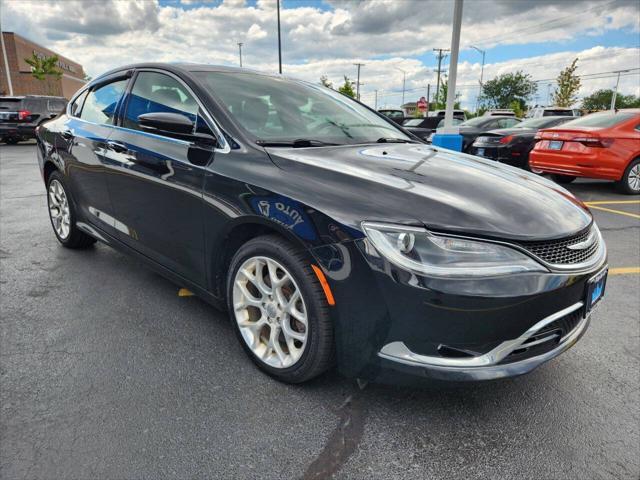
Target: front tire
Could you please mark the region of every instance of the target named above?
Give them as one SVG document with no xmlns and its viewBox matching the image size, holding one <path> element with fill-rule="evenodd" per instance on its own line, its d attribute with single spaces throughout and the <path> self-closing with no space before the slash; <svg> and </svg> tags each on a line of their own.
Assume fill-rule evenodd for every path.
<svg viewBox="0 0 640 480">
<path fill-rule="evenodd" d="M 53 171 L 49 178 L 47 185 L 47 201 L 50 221 L 57 239 L 65 247 L 73 249 L 79 249 L 86 248 L 95 243 L 95 239 L 78 229 L 75 222 L 76 216 L 75 208 L 70 196 L 63 175 L 57 171 Z"/>
<path fill-rule="evenodd" d="M 552 174 L 552 179 L 556 182 L 560 184 L 569 184 L 573 182 L 576 178 L 575 176 L 562 175 L 558 174 L 554 174 L 553 176 Z"/>
<path fill-rule="evenodd" d="M 329 308 L 321 286 L 304 254 L 279 236 L 269 235 L 251 240 L 241 247 L 232 259 L 227 277 L 227 301 L 231 319 L 238 338 L 244 349 L 258 367 L 278 380 L 289 383 L 299 383 L 307 381 L 321 374 L 331 366 L 333 359 L 333 328 L 329 313 Z"/>
<path fill-rule="evenodd" d="M 630 163 L 625 170 L 621 179 L 616 184 L 618 190 L 622 193 L 630 195 L 636 195 L 640 194 L 640 158 L 636 158 Z"/>
</svg>

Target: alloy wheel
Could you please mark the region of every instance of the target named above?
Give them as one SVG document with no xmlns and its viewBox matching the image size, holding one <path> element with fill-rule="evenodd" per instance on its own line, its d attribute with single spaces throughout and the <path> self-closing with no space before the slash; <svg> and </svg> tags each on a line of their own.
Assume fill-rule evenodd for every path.
<svg viewBox="0 0 640 480">
<path fill-rule="evenodd" d="M 636 191 L 640 191 L 640 162 L 631 168 L 627 180 L 628 184 L 631 190 Z"/>
<path fill-rule="evenodd" d="M 301 291 L 292 276 L 282 264 L 268 257 L 256 256 L 245 260 L 235 274 L 233 289 L 233 299 L 234 316 L 244 340 L 255 356 L 271 367 L 282 369 L 293 366 L 301 357 L 307 344 L 309 326 L 307 310 Z"/>
<path fill-rule="evenodd" d="M 49 209 L 50 217 L 54 228 L 59 237 L 64 240 L 69 236 L 70 230 L 70 212 L 68 198 L 61 183 L 55 179 L 50 182 L 48 191 Z"/>
</svg>

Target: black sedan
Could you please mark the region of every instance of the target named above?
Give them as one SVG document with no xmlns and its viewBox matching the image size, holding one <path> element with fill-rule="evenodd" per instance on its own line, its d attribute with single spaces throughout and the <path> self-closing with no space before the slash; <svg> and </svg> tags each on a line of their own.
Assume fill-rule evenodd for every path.
<svg viewBox="0 0 640 480">
<path fill-rule="evenodd" d="M 415 118 L 405 119 L 402 125 L 405 129 L 418 137 L 428 142 L 432 133 L 433 134 L 437 128 L 444 126 L 444 120 L 443 116 L 431 116 L 433 117 Z M 453 117 L 453 125 L 458 125 L 464 121 L 464 119 L 460 117 Z"/>
<path fill-rule="evenodd" d="M 521 119 L 510 116 L 486 116 L 476 117 L 459 124 L 459 132 L 463 138 L 462 152 L 468 152 L 476 138 L 480 135 L 488 131 L 497 129 L 510 128 L 521 122 Z"/>
<path fill-rule="evenodd" d="M 468 153 L 494 160 L 524 169 L 529 170 L 528 160 L 530 152 L 536 144 L 535 136 L 539 129 L 550 128 L 574 119 L 575 117 L 551 116 L 525 120 L 511 128 L 492 130 L 477 137 Z"/>
<path fill-rule="evenodd" d="M 83 87 L 72 99 L 65 113 L 38 129 L 38 159 L 47 191 L 48 211 L 55 236 L 65 248 L 88 248 L 97 240 L 125 252 L 219 308 L 227 309 L 240 345 L 260 369 L 285 382 L 304 382 L 336 365 L 346 376 L 396 382 L 400 377 L 475 380 L 522 375 L 571 347 L 586 332 L 592 307 L 602 299 L 607 269 L 606 247 L 588 209 L 574 196 L 546 179 L 486 160 L 413 142 L 396 124 L 356 101 L 310 83 L 239 69 L 191 64 L 137 64 L 113 70 Z M 93 260 L 83 255 L 89 269 Z"/>
</svg>

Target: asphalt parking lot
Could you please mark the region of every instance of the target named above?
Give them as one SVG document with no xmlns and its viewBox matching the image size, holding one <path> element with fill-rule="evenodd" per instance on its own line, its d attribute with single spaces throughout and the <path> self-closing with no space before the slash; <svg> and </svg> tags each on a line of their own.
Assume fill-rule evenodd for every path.
<svg viewBox="0 0 640 480">
<path fill-rule="evenodd" d="M 178 296 L 179 287 L 102 244 L 85 251 L 64 250 L 56 242 L 47 217 L 45 193 L 36 162 L 34 144 L 14 146 L 0 146 L 0 294 L 1 319 L 0 358 L 0 477 L 4 479 L 119 478 L 271 478 L 418 479 L 429 478 L 638 479 L 640 472 L 640 199 L 617 194 L 609 183 L 580 181 L 569 188 L 590 204 L 608 245 L 611 271 L 605 299 L 593 316 L 590 330 L 574 348 L 525 377 L 491 383 L 410 388 L 368 384 L 361 386 L 332 372 L 304 386 L 285 386 L 260 373 L 243 353 L 225 316 L 196 297 Z"/>
</svg>

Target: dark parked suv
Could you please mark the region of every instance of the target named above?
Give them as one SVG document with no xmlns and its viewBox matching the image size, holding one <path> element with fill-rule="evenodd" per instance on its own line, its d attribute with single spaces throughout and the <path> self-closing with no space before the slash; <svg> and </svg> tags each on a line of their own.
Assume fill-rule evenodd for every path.
<svg viewBox="0 0 640 480">
<path fill-rule="evenodd" d="M 65 113 L 38 129 L 38 159 L 46 187 L 50 220 L 59 243 L 69 248 L 84 248 L 98 240 L 130 254 L 212 304 L 227 309 L 240 344 L 258 367 L 284 382 L 303 382 L 336 365 L 345 376 L 395 382 L 401 377 L 464 380 L 492 379 L 526 373 L 572 346 L 587 329 L 592 308 L 603 298 L 607 269 L 606 245 L 587 207 L 566 190 L 537 175 L 474 156 L 435 148 L 413 140 L 397 124 L 354 100 L 315 84 L 240 69 L 191 64 L 138 64 L 111 71 L 76 93 Z"/>
<path fill-rule="evenodd" d="M 67 105 L 67 101 L 64 97 L 48 96 L 39 96 L 30 96 L 0 97 L 0 141 L 11 144 L 30 139 L 35 137 L 35 131 L 36 127 L 45 121 L 55 117 L 63 111 Z"/>
</svg>

